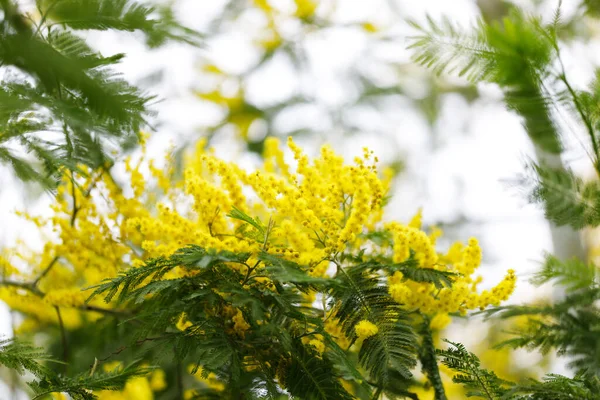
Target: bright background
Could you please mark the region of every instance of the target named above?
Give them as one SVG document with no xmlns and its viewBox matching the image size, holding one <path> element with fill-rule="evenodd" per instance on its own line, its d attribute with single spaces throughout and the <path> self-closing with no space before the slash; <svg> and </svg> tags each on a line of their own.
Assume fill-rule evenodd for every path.
<svg viewBox="0 0 600 400">
<path fill-rule="evenodd" d="M 478 236 L 484 253 L 484 263 L 480 270 L 484 278 L 483 288 L 495 285 L 510 267 L 516 270 L 519 281 L 511 302 L 520 302 L 551 294 L 551 288 L 533 290 L 526 280 L 541 261 L 545 251 L 552 251 L 549 230 L 540 210 L 529 203 L 514 182 L 523 171 L 524 162 L 533 156 L 533 150 L 517 116 L 505 110 L 500 90 L 490 85 L 478 86 L 475 101 L 451 91 L 440 94 L 432 106 L 438 112 L 434 122 L 428 121 L 422 107 L 434 87 L 463 87 L 464 81 L 446 78 L 442 81 L 433 79 L 429 71 L 410 63 L 410 52 L 406 49 L 408 36 L 416 32 L 405 22 L 406 17 L 422 22 L 427 14 L 435 18 L 445 16 L 460 25 L 469 26 L 480 16 L 476 0 L 340 0 L 334 13 L 330 13 L 332 3 L 324 0 L 317 11 L 336 23 L 334 28 L 308 31 L 295 19 L 283 20 L 280 25 L 282 34 L 301 43 L 306 57 L 304 71 L 296 72 L 288 56 L 276 55 L 256 71 L 247 73 L 262 55 L 255 42 L 265 24 L 264 15 L 256 9 L 241 13 L 235 22 L 225 23 L 219 34 L 210 38 L 201 50 L 182 45 L 172 45 L 150 52 L 135 35 L 104 33 L 88 37 L 104 55 L 124 52 L 128 56 L 119 67 L 126 78 L 158 95 L 156 127 L 149 151 L 158 156 L 172 143 L 178 145 L 196 140 L 223 117 L 223 109 L 199 98 L 193 91 L 210 92 L 218 79 L 205 72 L 207 65 L 215 65 L 228 74 L 245 74 L 245 98 L 260 107 L 267 107 L 299 94 L 312 99 L 308 104 L 291 108 L 274 120 L 276 130 L 284 137 L 290 132 L 308 127 L 313 133 L 299 136 L 296 140 L 314 153 L 322 143 L 331 142 L 336 150 L 347 156 L 359 154 L 363 145 L 372 148 L 384 164 L 400 160 L 405 166 L 397 181 L 387 217 L 406 221 L 422 206 L 426 225 L 439 224 L 451 239 L 467 240 L 471 236 Z M 6 168 L 0 168 L 0 245 L 10 245 L 20 238 L 35 246 L 43 244 L 33 227 L 17 218 L 13 211 L 25 208 L 46 214 L 52 198 L 14 181 Z M 576 86 L 586 85 L 599 61 L 596 42 L 569 45 L 564 56 L 569 76 Z M 195 29 L 206 32 L 212 20 L 222 13 L 223 1 L 175 0 L 180 21 Z M 401 86 L 401 92 L 369 105 L 356 105 L 359 88 L 350 77 L 357 69 L 383 86 Z M 250 165 L 257 157 L 246 152 L 234 130 L 223 129 L 215 137 L 213 143 L 222 157 L 239 159 Z M 467 345 L 477 343 L 485 332 L 476 328 L 482 323 L 476 321 L 467 327 L 459 322 L 449 329 L 446 335 Z M 580 173 L 586 174 L 590 166 L 577 142 L 578 130 L 570 127 L 572 147 L 567 159 Z M 530 1 L 518 1 L 524 8 L 550 16 L 558 1 L 548 1 L 536 6 Z M 4 305 L 0 303 L 0 335 L 12 335 L 11 316 Z M 272 0 L 280 10 L 294 10 L 293 1 Z M 563 14 L 573 13 L 578 1 L 570 0 L 563 3 Z M 356 27 L 367 21 L 380 29 L 371 34 Z M 250 138 L 260 138 L 264 131 L 258 123 L 250 129 Z M 233 93 L 237 87 L 236 81 L 226 81 L 223 87 Z M 524 362 L 535 362 L 536 358 L 523 356 Z M 341 115 L 342 124 L 330 114 Z M 0 400 L 8 395 L 0 388 Z M 564 114 L 562 123 L 568 124 L 568 117 Z M 562 363 L 553 368 L 562 372 Z"/>
</svg>

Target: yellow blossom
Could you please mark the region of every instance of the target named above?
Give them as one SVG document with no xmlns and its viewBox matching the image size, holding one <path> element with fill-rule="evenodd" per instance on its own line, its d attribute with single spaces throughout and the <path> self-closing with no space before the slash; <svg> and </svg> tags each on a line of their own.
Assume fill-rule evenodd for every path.
<svg viewBox="0 0 600 400">
<path fill-rule="evenodd" d="M 183 331 L 185 330 L 189 327 L 193 325 L 188 319 L 187 321 L 187 317 L 185 313 L 182 313 L 176 325 L 177 329 L 181 330 L 179 331 Z"/>
<path fill-rule="evenodd" d="M 438 313 L 431 319 L 430 324 L 430 328 L 434 330 L 441 330 L 443 329 L 450 324 L 451 320 L 450 316 L 446 313 Z"/>
<path fill-rule="evenodd" d="M 377 326 L 369 321 L 365 320 L 361 320 L 355 327 L 355 331 L 359 339 L 365 339 L 372 336 L 377 334 L 379 330 Z"/>
</svg>

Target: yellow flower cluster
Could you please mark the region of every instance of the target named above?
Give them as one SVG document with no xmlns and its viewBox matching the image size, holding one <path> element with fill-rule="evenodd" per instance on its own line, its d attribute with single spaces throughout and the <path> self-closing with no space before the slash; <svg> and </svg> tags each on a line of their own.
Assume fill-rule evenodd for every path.
<svg viewBox="0 0 600 400">
<path fill-rule="evenodd" d="M 446 254 L 439 254 L 434 247 L 441 231 L 433 228 L 429 235 L 421 229 L 421 212 L 406 225 L 398 222 L 382 223 L 383 210 L 382 201 L 390 185 L 391 176 L 379 177 L 376 157 L 367 149 L 349 165 L 328 146 L 323 146 L 318 156 L 311 160 L 291 138 L 287 144 L 295 165 L 286 162 L 285 154 L 277 139 L 269 138 L 265 143 L 264 163 L 260 168 L 250 171 L 220 159 L 201 142 L 184 159 L 183 173 L 178 178 L 172 175 L 172 166 L 168 163 L 161 169 L 153 162 L 147 162 L 145 150 L 138 160 L 128 159 L 122 165 L 129 178 L 130 188 L 119 186 L 108 168 L 98 171 L 85 170 L 85 176 L 65 174 L 50 218 L 22 215 L 54 238 L 47 241 L 42 253 L 14 250 L 8 251 L 0 263 L 5 278 L 17 285 L 0 287 L 0 298 L 13 309 L 27 315 L 22 329 L 35 329 L 36 325 L 57 324 L 57 309 L 61 310 L 65 328 L 70 329 L 99 316 L 84 305 L 85 296 L 78 290 L 98 283 L 131 266 L 142 266 L 148 258 L 170 255 L 181 247 L 192 244 L 211 249 L 250 253 L 249 265 L 254 265 L 259 276 L 262 267 L 257 257 L 260 252 L 267 252 L 307 266 L 313 276 L 328 276 L 333 261 L 341 268 L 340 253 L 347 253 L 380 256 L 401 263 L 414 256 L 419 268 L 455 273 L 452 287 L 439 289 L 433 284 L 407 280 L 399 271 L 388 277 L 390 296 L 409 310 L 418 310 L 432 317 L 432 328 L 441 330 L 449 321 L 448 313 L 459 312 L 495 305 L 508 298 L 515 286 L 514 270 L 493 289 L 479 293 L 477 287 L 480 279 L 472 276 L 481 263 L 481 250 L 476 240 L 471 238 L 466 246 L 459 243 L 453 245 Z M 243 338 L 251 327 L 241 310 L 232 306 L 220 311 L 231 327 L 231 332 Z M 350 343 L 336 320 L 326 317 L 325 330 L 345 349 Z M 377 325 L 365 320 L 356 325 L 355 332 L 362 340 L 377 333 Z M 273 282 L 258 276 L 244 283 L 273 291 Z M 323 339 L 313 335 L 307 342 L 319 352 L 326 350 Z M 390 240 L 369 241 L 367 233 L 383 232 Z M 183 315 L 173 325 L 182 330 L 193 324 Z M 250 269 L 232 262 L 231 266 L 244 276 Z M 176 268 L 164 278 L 183 276 L 186 272 Z M 20 272 L 16 257 L 31 267 Z M 314 302 L 315 292 L 306 297 L 307 303 Z"/>
<path fill-rule="evenodd" d="M 227 163 L 206 152 L 199 146 L 195 154 L 189 157 L 182 184 L 173 189 L 183 188 L 183 195 L 191 199 L 191 210 L 177 210 L 173 204 L 158 203 L 156 214 L 139 212 L 124 221 L 124 238 L 135 242 L 141 240 L 141 246 L 150 257 L 172 253 L 183 245 L 190 243 L 214 249 L 256 253 L 262 250 L 311 266 L 314 275 L 323 276 L 329 265 L 327 259 L 354 243 L 366 224 L 377 222 L 385 185 L 377 178 L 376 167 L 363 157 L 356 160 L 355 165 L 344 165 L 343 159 L 326 146 L 321 149 L 321 156 L 310 163 L 309 159 L 293 141 L 289 140 L 288 144 L 298 164 L 297 173 L 292 175 L 275 138 L 265 142 L 267 150 L 263 169 L 251 173 L 243 170 L 233 163 Z M 245 223 L 231 217 L 226 213 L 235 208 L 256 217 L 257 221 L 271 221 L 271 227 L 263 222 L 264 233 L 250 226 L 240 237 L 238 228 Z"/>
<path fill-rule="evenodd" d="M 466 247 L 459 243 L 455 243 L 446 255 L 439 255 L 435 252 L 434 241 L 423 232 L 415 228 L 395 223 L 391 223 L 386 226 L 393 233 L 394 239 L 393 253 L 395 262 L 402 262 L 408 259 L 410 250 L 414 252 L 421 268 L 429 268 L 456 274 L 451 288 L 438 289 L 433 283 L 414 282 L 406 279 L 401 272 L 395 272 L 389 279 L 389 293 L 398 302 L 412 310 L 417 309 L 422 312 L 428 314 L 460 312 L 464 314 L 467 310 L 482 309 L 490 305 L 499 305 L 502 301 L 507 300 L 514 290 L 516 282 L 516 277 L 513 270 L 508 270 L 507 274 L 503 280 L 491 290 L 478 293 L 477 288 L 480 279 L 475 279 L 471 276 L 481 264 L 481 250 L 476 239 L 471 238 Z"/>
<path fill-rule="evenodd" d="M 85 292 L 82 292 L 80 288 L 74 288 L 72 289 L 59 289 L 51 291 L 44 296 L 43 300 L 48 304 L 53 306 L 64 307 L 73 307 L 82 306 L 88 296 L 87 296 Z"/>
<path fill-rule="evenodd" d="M 127 400 L 131 399 L 150 400 L 154 400 L 154 392 L 159 392 L 166 389 L 166 377 L 163 370 L 158 369 L 151 372 L 148 376 L 138 377 L 128 380 L 123 389 L 119 391 L 115 390 L 105 390 L 93 392 L 100 400 Z M 109 372 L 122 367 L 122 363 L 118 361 L 104 363 L 103 368 L 106 372 Z"/>
<path fill-rule="evenodd" d="M 217 376 L 213 373 L 209 373 L 207 377 L 203 377 L 203 372 L 202 368 L 198 368 L 198 369 L 193 375 L 196 380 L 200 382 L 207 387 L 214 390 L 219 392 L 224 391 L 225 387 L 224 383 L 219 380 Z M 184 392 L 184 399 L 190 399 L 198 395 L 197 391 L 193 389 L 189 389 Z M 194 368 L 194 365 L 190 365 L 188 368 L 188 372 L 191 374 Z"/>
<path fill-rule="evenodd" d="M 341 348 L 346 349 L 350 346 L 350 340 L 346 336 L 342 329 L 342 327 L 338 320 L 333 318 L 329 318 L 324 324 L 325 331 L 330 335 Z"/>
<path fill-rule="evenodd" d="M 361 320 L 355 327 L 355 331 L 357 335 L 359 340 L 368 338 L 377 334 L 379 330 L 377 326 L 371 322 L 366 320 Z"/>
</svg>

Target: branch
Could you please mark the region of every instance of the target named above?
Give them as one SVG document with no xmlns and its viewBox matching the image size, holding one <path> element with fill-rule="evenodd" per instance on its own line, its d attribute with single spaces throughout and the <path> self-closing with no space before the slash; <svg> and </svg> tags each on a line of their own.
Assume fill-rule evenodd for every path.
<svg viewBox="0 0 600 400">
<path fill-rule="evenodd" d="M 64 362 L 63 367 L 63 371 L 66 375 L 68 364 L 67 362 L 68 360 L 69 351 L 65 328 L 59 306 L 54 306 L 57 316 L 59 323 L 60 331 L 61 335 L 61 339 L 63 350 L 63 360 Z"/>
<path fill-rule="evenodd" d="M 59 259 L 59 256 L 55 256 L 48 265 L 42 272 L 35 280 L 32 284 L 33 288 L 37 287 L 38 284 L 41 279 L 48 274 L 48 273 Z"/>
<path fill-rule="evenodd" d="M 434 390 L 435 400 L 448 400 L 447 396 L 446 396 L 437 361 L 431 330 L 429 326 L 430 321 L 428 317 L 423 314 L 423 322 L 419 333 L 421 334 L 422 340 L 421 348 L 419 352 L 419 358 L 422 365 L 423 371 L 427 376 Z"/>
<path fill-rule="evenodd" d="M 100 307 L 86 304 L 81 306 L 73 307 L 82 311 L 96 312 L 118 316 L 130 316 L 134 313 L 130 310 L 122 309 L 113 309 Z M 3 280 L 5 281 L 0 281 L 0 286 L 5 286 L 18 288 L 23 289 L 41 298 L 45 297 L 45 292 L 42 291 L 35 286 L 34 283 L 23 282 L 9 281 Z"/>
</svg>

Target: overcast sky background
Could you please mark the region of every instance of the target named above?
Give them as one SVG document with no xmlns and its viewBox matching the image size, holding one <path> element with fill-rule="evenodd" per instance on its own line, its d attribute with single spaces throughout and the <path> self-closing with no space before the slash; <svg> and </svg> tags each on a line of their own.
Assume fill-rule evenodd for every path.
<svg viewBox="0 0 600 400">
<path fill-rule="evenodd" d="M 533 155 L 532 148 L 516 116 L 506 111 L 501 103 L 501 93 L 494 86 L 479 86 L 481 97 L 471 105 L 458 95 L 445 96 L 440 110 L 441 118 L 432 130 L 423 118 L 407 101 L 400 99 L 390 104 L 384 118 L 367 112 L 355 114 L 359 125 L 369 127 L 383 126 L 389 134 L 380 137 L 369 131 L 346 138 L 333 126 L 323 126 L 323 135 L 299 140 L 314 152 L 321 143 L 333 142 L 335 149 L 347 155 L 359 154 L 362 146 L 370 146 L 385 163 L 401 154 L 407 169 L 397 182 L 393 200 L 388 209 L 388 217 L 406 220 L 423 206 L 425 223 L 452 222 L 461 216 L 471 221 L 455 234 L 465 241 L 471 236 L 478 236 L 483 249 L 484 263 L 480 270 L 484 277 L 483 287 L 493 286 L 510 267 L 517 271 L 519 282 L 511 302 L 519 302 L 550 293 L 550 288 L 534 292 L 525 280 L 542 258 L 544 251 L 551 251 L 549 230 L 539 209 L 527 203 L 520 192 L 508 183 L 522 173 L 524 160 Z M 203 50 L 181 45 L 170 45 L 157 51 L 148 51 L 135 35 L 106 33 L 89 37 L 104 54 L 123 52 L 128 55 L 119 68 L 129 80 L 136 82 L 158 69 L 163 70 L 163 80 L 151 90 L 164 100 L 157 106 L 161 123 L 151 142 L 151 151 L 158 155 L 170 142 L 180 143 L 198 136 L 199 128 L 215 121 L 220 111 L 192 95 L 192 89 L 207 86 L 200 77 L 199 66 L 207 62 L 214 63 L 229 73 L 240 73 L 258 60 L 247 33 L 261 20 L 257 14 L 244 16 L 229 33 L 207 43 Z M 311 68 L 311 80 L 299 80 L 291 71 L 286 59 L 274 59 L 267 70 L 253 76 L 247 88 L 248 96 L 259 104 L 267 104 L 289 96 L 301 84 L 310 86 L 321 105 L 333 107 L 343 103 L 348 94 L 340 71 L 355 63 L 364 62 L 364 54 L 369 51 L 369 41 L 351 29 L 340 29 L 315 33 L 306 39 Z M 390 11 L 385 0 L 342 0 L 335 18 L 341 23 L 369 21 L 388 28 L 395 39 L 389 46 L 376 49 L 385 59 L 409 60 L 409 54 L 406 50 L 406 35 L 413 33 L 402 19 Z M 23 207 L 45 214 L 51 198 L 28 195 L 9 175 L 6 169 L 0 169 L 0 244 L 9 245 L 19 238 L 25 238 L 35 246 L 42 245 L 29 226 L 14 216 L 13 211 Z M 474 0 L 404 0 L 396 2 L 399 14 L 422 21 L 427 14 L 437 17 L 444 15 L 465 26 L 475 21 L 479 13 Z M 576 86 L 585 85 L 598 62 L 597 45 L 574 46 L 565 52 L 567 70 Z M 177 9 L 181 22 L 201 31 L 220 11 L 222 1 L 177 0 Z M 216 141 L 219 156 L 251 163 L 256 159 L 241 153 L 242 147 L 228 136 Z M 584 175 L 590 167 L 581 150 L 574 146 L 568 160 Z M 320 120 L 309 111 L 293 113 L 280 123 L 293 125 L 311 119 Z M 447 332 L 451 339 L 476 342 L 479 338 L 474 330 L 466 338 L 461 324 Z M 11 335 L 10 318 L 6 308 L 0 304 L 0 334 Z M 565 1 L 563 12 L 568 15 L 577 2 Z M 425 70 L 414 65 L 411 74 L 430 74 Z M 423 90 L 417 82 L 413 90 L 416 95 Z M 548 14 L 553 10 L 550 5 L 541 9 Z M 291 25 L 287 28 L 292 35 L 297 27 Z M 272 2 L 286 6 L 286 0 Z M 523 6 L 528 7 L 529 1 L 522 1 Z M 5 396 L 0 389 L 0 400 Z"/>
</svg>

